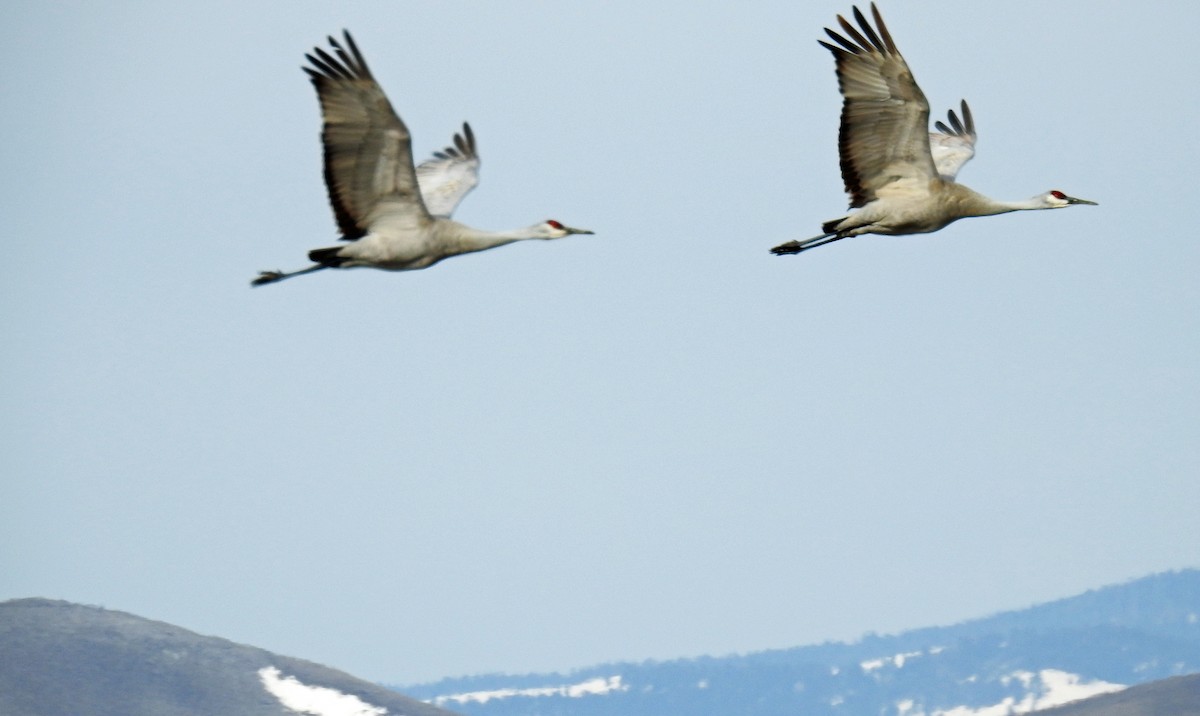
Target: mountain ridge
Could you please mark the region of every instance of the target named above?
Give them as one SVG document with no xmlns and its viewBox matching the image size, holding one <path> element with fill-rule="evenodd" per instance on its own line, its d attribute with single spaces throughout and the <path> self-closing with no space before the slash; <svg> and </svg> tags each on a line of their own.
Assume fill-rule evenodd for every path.
<svg viewBox="0 0 1200 716">
<path fill-rule="evenodd" d="M 42 598 L 0 601 L 0 714 L 28 716 L 192 716 L 233 713 L 243 716 L 282 716 L 299 713 L 344 716 L 449 716 L 443 706 L 471 716 L 724 716 L 730 712 L 752 716 L 995 716 L 1046 711 L 1054 716 L 1145 716 L 1162 713 L 1200 715 L 1200 650 L 1200 570 L 1188 569 L 1156 574 L 1068 597 L 946 626 L 928 627 L 888 635 L 868 634 L 853 642 L 834 642 L 726 656 L 607 663 L 563 673 L 511 675 L 484 674 L 404 687 L 405 694 L 324 666 L 114 610 Z"/>
<path fill-rule="evenodd" d="M 477 716 L 577 714 L 652 716 L 684 711 L 700 716 L 735 711 L 756 716 L 780 716 L 797 713 L 852 715 L 953 713 L 964 716 L 996 708 L 1051 706 L 1073 694 L 1091 695 L 1089 689 L 1121 688 L 1200 670 L 1200 570 L 1188 569 L 1156 574 L 1016 610 L 1008 610 L 948 626 L 926 627 L 888 635 L 867 634 L 856 642 L 834 642 L 718 657 L 605 663 L 564 673 L 511 675 L 489 674 L 404 686 L 406 693 Z M 604 690 L 580 688 L 587 683 L 617 684 Z"/>
</svg>

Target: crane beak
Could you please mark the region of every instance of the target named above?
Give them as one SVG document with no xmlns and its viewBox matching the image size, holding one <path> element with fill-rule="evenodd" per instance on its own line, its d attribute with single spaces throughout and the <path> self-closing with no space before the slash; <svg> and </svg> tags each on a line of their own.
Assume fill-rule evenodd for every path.
<svg viewBox="0 0 1200 716">
<path fill-rule="evenodd" d="M 573 234 L 588 235 L 592 235 L 595 233 L 590 230 L 579 229 L 566 226 L 563 226 L 563 230 L 569 235 Z"/>
<path fill-rule="evenodd" d="M 1077 198 L 1068 196 L 1065 200 L 1070 204 L 1088 205 L 1097 206 L 1097 202 Z"/>
</svg>

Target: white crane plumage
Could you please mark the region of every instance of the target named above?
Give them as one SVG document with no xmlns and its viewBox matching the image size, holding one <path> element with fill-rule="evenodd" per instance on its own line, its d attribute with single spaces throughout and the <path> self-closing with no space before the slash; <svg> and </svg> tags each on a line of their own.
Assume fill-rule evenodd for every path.
<svg viewBox="0 0 1200 716">
<path fill-rule="evenodd" d="M 929 105 L 873 3 L 874 29 L 857 6 L 852 10 L 861 32 L 839 14 L 838 21 L 848 38 L 826 27 L 826 33 L 837 45 L 818 41 L 835 56 L 839 87 L 844 99 L 839 134 L 839 149 L 842 178 L 854 212 L 822 224 L 823 234 L 806 240 L 788 242 L 770 249 L 777 255 L 794 254 L 851 236 L 865 234 L 904 235 L 936 231 L 961 218 L 992 215 L 1023 210 L 1053 209 L 1096 202 L 1071 197 L 1055 189 L 1026 200 L 1011 202 L 992 200 L 954 181 L 959 169 L 974 156 L 976 136 L 973 118 L 966 102 L 961 102 L 962 120 L 951 110 L 948 114 L 949 126 L 938 121 L 937 132 L 929 133 Z"/>
<path fill-rule="evenodd" d="M 448 257 L 487 249 L 526 239 L 556 239 L 575 234 L 593 234 L 550 220 L 512 231 L 490 232 L 476 229 L 449 219 L 460 202 L 478 183 L 479 160 L 473 131 L 465 122 L 453 145 L 435 154 L 433 158 L 414 168 L 410 134 L 371 73 L 349 32 L 344 30 L 344 46 L 332 37 L 327 38 L 335 56 L 318 47 L 306 57 L 312 66 L 303 68 L 316 88 L 323 114 L 324 179 L 342 240 L 351 243 L 309 251 L 312 266 L 292 272 L 263 271 L 251 284 L 257 286 L 328 268 L 368 267 L 396 271 L 424 269 Z"/>
</svg>

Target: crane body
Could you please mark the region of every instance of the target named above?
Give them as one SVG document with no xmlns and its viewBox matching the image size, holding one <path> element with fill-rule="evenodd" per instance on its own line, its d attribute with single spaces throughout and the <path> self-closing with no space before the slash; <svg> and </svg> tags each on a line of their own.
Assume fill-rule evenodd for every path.
<svg viewBox="0 0 1200 716">
<path fill-rule="evenodd" d="M 561 238 L 565 229 L 544 223 L 513 231 L 491 232 L 476 229 L 449 219 L 436 221 L 425 227 L 417 226 L 403 217 L 389 217 L 377 224 L 372 232 L 348 245 L 311 250 L 308 257 L 324 267 L 350 268 L 369 267 L 393 271 L 400 271 L 424 269 L 446 258 L 485 250 L 522 240 Z M 592 233 L 584 230 L 572 230 L 567 233 Z"/>
<path fill-rule="evenodd" d="M 834 55 L 843 105 L 839 135 L 839 153 L 843 181 L 854 212 L 822 224 L 823 234 L 809 239 L 784 243 L 771 249 L 775 255 L 795 254 L 852 236 L 865 234 L 904 235 L 934 232 L 961 218 L 995 215 L 1017 211 L 1063 208 L 1072 205 L 1096 205 L 1091 201 L 1075 198 L 1055 189 L 1021 201 L 995 201 L 955 181 L 959 169 L 974 156 L 976 135 L 973 117 L 965 100 L 961 103 L 962 119 L 951 109 L 947 117 L 949 124 L 936 122 L 936 132 L 928 132 L 929 105 L 885 25 L 875 3 L 871 3 L 874 27 L 857 7 L 852 8 L 858 28 L 839 15 L 838 20 L 845 36 L 827 28 L 826 33 L 836 44 L 818 41 Z"/>
</svg>

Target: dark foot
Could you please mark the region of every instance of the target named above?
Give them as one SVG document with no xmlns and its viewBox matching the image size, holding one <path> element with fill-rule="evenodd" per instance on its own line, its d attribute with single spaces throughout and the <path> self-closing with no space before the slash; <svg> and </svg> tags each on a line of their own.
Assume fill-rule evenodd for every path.
<svg viewBox="0 0 1200 716">
<path fill-rule="evenodd" d="M 251 286 L 259 286 L 269 284 L 281 280 L 284 276 L 281 271 L 262 271 L 258 277 L 251 281 Z"/>
</svg>

